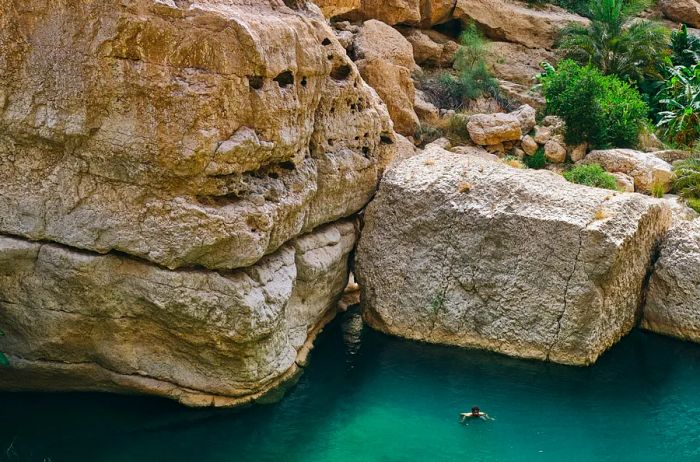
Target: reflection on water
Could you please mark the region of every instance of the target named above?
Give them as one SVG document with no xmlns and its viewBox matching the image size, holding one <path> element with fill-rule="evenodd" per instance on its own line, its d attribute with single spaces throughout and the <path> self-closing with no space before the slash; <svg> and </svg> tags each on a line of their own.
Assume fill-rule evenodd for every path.
<svg viewBox="0 0 700 462">
<path fill-rule="evenodd" d="M 488 353 L 420 344 L 387 337 L 363 328 L 360 317 L 351 311 L 327 328 L 320 337 L 306 373 L 282 402 L 242 410 L 188 409 L 162 399 L 81 393 L 71 394 L 0 394 L 0 461 L 140 461 L 451 461 L 463 459 L 485 461 L 655 461 L 661 456 L 681 461 L 700 461 L 700 346 L 635 331 L 591 368 L 579 368 L 519 360 Z M 458 413 L 469 410 L 473 404 L 495 417 L 496 421 L 459 423 Z"/>
</svg>

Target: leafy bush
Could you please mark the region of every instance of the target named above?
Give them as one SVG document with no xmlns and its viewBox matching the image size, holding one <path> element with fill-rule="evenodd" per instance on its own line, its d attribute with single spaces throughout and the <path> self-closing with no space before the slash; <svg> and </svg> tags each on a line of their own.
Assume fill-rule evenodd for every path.
<svg viewBox="0 0 700 462">
<path fill-rule="evenodd" d="M 689 67 L 700 63 L 700 38 L 689 34 L 686 25 L 682 25 L 681 28 L 672 32 L 671 41 L 671 61 L 676 66 L 684 66 Z"/>
<path fill-rule="evenodd" d="M 673 186 L 675 191 L 682 197 L 688 201 L 689 205 L 692 203 L 696 205 L 700 205 L 700 158 L 691 158 L 675 163 L 673 170 L 676 175 L 676 179 Z"/>
<path fill-rule="evenodd" d="M 540 146 L 537 151 L 531 156 L 525 156 L 523 159 L 524 164 L 529 168 L 534 169 L 540 169 L 544 168 L 547 164 L 547 159 L 545 155 L 544 148 Z"/>
<path fill-rule="evenodd" d="M 564 172 L 565 179 L 573 183 L 613 190 L 618 190 L 616 180 L 614 176 L 606 171 L 598 164 L 592 164 L 588 165 L 577 165 L 568 171 Z"/>
<path fill-rule="evenodd" d="M 632 147 L 636 145 L 639 132 L 646 118 L 648 108 L 638 91 L 614 76 L 603 76 L 598 70 L 588 66 L 583 67 L 570 60 L 564 60 L 555 71 L 550 70 L 540 75 L 541 88 L 547 103 L 546 109 L 547 113 L 561 116 L 566 122 L 567 126 L 565 137 L 568 144 L 576 145 L 585 142 L 596 148 L 621 147 Z"/>
<path fill-rule="evenodd" d="M 700 213 L 700 199 L 696 198 L 689 198 L 691 199 L 687 199 L 687 205 L 694 210 L 699 213 Z"/>
<path fill-rule="evenodd" d="M 460 46 L 455 58 L 454 66 L 457 72 L 457 76 L 447 73 L 443 74 L 425 86 L 424 90 L 439 107 L 453 109 L 460 109 L 466 100 L 476 99 L 486 94 L 498 96 L 498 83 L 487 69 L 485 58 L 486 54 L 486 42 L 473 23 L 465 28 L 460 37 Z"/>
<path fill-rule="evenodd" d="M 700 137 L 700 65 L 690 66 L 677 66 L 669 69 L 670 78 L 666 80 L 664 87 L 659 94 L 659 105 L 662 109 L 658 114 L 660 118 L 657 126 L 663 129 L 663 135 L 665 139 L 674 143 L 687 146 L 694 146 Z"/>
<path fill-rule="evenodd" d="M 589 4 L 591 23 L 588 27 L 577 23 L 572 23 L 562 31 L 562 36 L 559 45 L 564 52 L 564 57 L 575 61 L 582 65 L 590 65 L 596 67 L 605 75 L 615 75 L 626 81 L 641 82 L 646 79 L 661 79 L 659 70 L 665 56 L 669 54 L 668 45 L 668 30 L 660 24 L 645 20 L 630 21 L 636 14 L 647 6 L 649 2 L 636 0 L 593 0 Z"/>
</svg>

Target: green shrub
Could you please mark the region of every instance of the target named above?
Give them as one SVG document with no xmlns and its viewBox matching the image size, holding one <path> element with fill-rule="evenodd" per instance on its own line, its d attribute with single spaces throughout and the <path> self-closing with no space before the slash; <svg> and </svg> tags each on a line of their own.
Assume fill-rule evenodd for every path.
<svg viewBox="0 0 700 462">
<path fill-rule="evenodd" d="M 586 142 L 596 148 L 621 147 L 634 147 L 637 143 L 639 132 L 646 119 L 648 108 L 638 91 L 614 76 L 604 76 L 597 70 L 590 66 L 581 66 L 570 60 L 564 60 L 555 71 L 549 70 L 540 75 L 541 88 L 547 102 L 546 113 L 562 116 L 567 125 L 565 136 L 567 144 L 577 145 Z"/>
<path fill-rule="evenodd" d="M 673 188 L 679 195 L 689 201 L 694 200 L 700 200 L 700 158 L 692 158 L 680 161 L 674 164 L 673 170 L 676 176 Z"/>
<path fill-rule="evenodd" d="M 700 213 L 700 199 L 698 198 L 690 198 L 692 199 L 687 199 L 687 205 L 694 210 L 699 213 Z"/>
<path fill-rule="evenodd" d="M 445 73 L 425 84 L 423 90 L 429 96 L 433 103 L 442 108 L 455 109 L 461 109 L 465 101 L 476 99 L 486 94 L 498 96 L 498 83 L 487 69 L 485 58 L 486 54 L 486 42 L 473 23 L 465 28 L 460 37 L 460 46 L 456 55 L 454 67 L 457 72 L 456 76 L 449 73 Z"/>
<path fill-rule="evenodd" d="M 700 65 L 690 66 L 677 66 L 668 70 L 670 77 L 665 81 L 664 86 L 659 95 L 659 105 L 662 110 L 658 114 L 660 119 L 657 126 L 663 129 L 663 137 L 668 141 L 679 145 L 694 146 L 700 137 Z"/>
<path fill-rule="evenodd" d="M 631 21 L 635 15 L 648 6 L 649 1 L 635 0 L 593 0 L 588 5 L 591 21 L 590 25 L 585 26 L 578 23 L 572 23 L 563 30 L 559 46 L 564 52 L 564 57 L 575 61 L 582 65 L 590 65 L 597 68 L 603 75 L 615 75 L 623 80 L 631 82 L 640 82 L 646 79 L 660 79 L 659 67 L 670 52 L 668 45 L 668 30 L 660 24 L 646 20 Z"/>
<path fill-rule="evenodd" d="M 534 169 L 540 169 L 544 168 L 547 164 L 547 159 L 545 155 L 544 148 L 539 147 L 537 151 L 531 156 L 525 156 L 523 159 L 524 164 L 529 168 Z"/>
<path fill-rule="evenodd" d="M 687 25 L 682 25 L 681 28 L 672 32 L 670 48 L 671 48 L 671 61 L 676 66 L 684 66 L 689 67 L 700 63 L 700 38 L 688 33 Z"/>
<path fill-rule="evenodd" d="M 600 188 L 614 190 L 618 190 L 616 180 L 614 176 L 606 171 L 598 164 L 592 164 L 588 165 L 578 165 L 567 171 L 564 174 L 565 179 L 573 183 L 585 185 Z"/>
</svg>

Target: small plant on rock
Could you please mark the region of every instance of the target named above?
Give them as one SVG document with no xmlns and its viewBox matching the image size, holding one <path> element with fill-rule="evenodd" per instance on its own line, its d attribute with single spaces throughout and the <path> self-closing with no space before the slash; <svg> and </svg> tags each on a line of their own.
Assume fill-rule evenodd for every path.
<svg viewBox="0 0 700 462">
<path fill-rule="evenodd" d="M 614 176 L 606 171 L 598 164 L 592 164 L 588 165 L 578 165 L 567 171 L 564 174 L 565 179 L 573 183 L 611 190 L 618 190 L 616 180 Z"/>
<path fill-rule="evenodd" d="M 672 169 L 676 175 L 676 179 L 673 186 L 675 191 L 686 200 L 689 206 L 700 213 L 700 158 L 691 158 L 677 162 Z"/>
<path fill-rule="evenodd" d="M 523 159 L 524 164 L 531 169 L 543 169 L 547 164 L 547 159 L 545 155 L 544 147 L 539 147 L 535 153 L 531 156 L 525 156 Z"/>
<path fill-rule="evenodd" d="M 456 55 L 454 67 L 457 72 L 456 76 L 449 73 L 442 74 L 435 80 L 423 84 L 423 91 L 430 96 L 431 100 L 441 108 L 456 109 L 462 108 L 465 101 L 476 99 L 487 94 L 494 96 L 498 96 L 498 81 L 493 78 L 486 65 L 486 41 L 473 24 L 469 24 L 462 33 L 460 37 L 460 47 Z"/>
</svg>

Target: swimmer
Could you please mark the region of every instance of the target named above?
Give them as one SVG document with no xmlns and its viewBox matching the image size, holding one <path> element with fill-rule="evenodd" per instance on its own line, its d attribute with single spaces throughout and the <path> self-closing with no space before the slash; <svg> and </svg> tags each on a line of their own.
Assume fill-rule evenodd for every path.
<svg viewBox="0 0 700 462">
<path fill-rule="evenodd" d="M 466 419 L 475 418 L 480 418 L 486 420 L 494 420 L 489 417 L 486 413 L 482 412 L 478 406 L 473 406 L 470 413 L 460 413 L 461 418 L 460 423 L 464 423 Z"/>
</svg>

